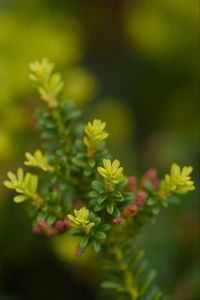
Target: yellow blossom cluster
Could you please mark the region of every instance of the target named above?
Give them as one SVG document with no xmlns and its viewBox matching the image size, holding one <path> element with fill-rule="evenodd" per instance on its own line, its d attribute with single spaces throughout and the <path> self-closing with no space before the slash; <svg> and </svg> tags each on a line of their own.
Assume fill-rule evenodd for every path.
<svg viewBox="0 0 200 300">
<path fill-rule="evenodd" d="M 97 168 L 98 172 L 103 178 L 106 184 L 106 185 L 111 186 L 118 183 L 124 177 L 123 173 L 123 169 L 124 168 L 120 167 L 120 161 L 116 159 L 112 162 L 108 159 L 104 159 L 103 162 L 104 167 L 99 167 Z"/>
<path fill-rule="evenodd" d="M 104 140 L 108 137 L 108 133 L 104 130 L 106 126 L 106 123 L 101 121 L 102 120 L 95 119 L 92 123 L 90 122 L 84 127 L 85 135 L 83 139 L 84 142 L 88 149 L 88 155 L 91 156 L 94 154 L 100 142 Z"/>
<path fill-rule="evenodd" d="M 159 197 L 163 199 L 167 198 L 171 193 L 180 194 L 184 194 L 195 189 L 194 183 L 191 179 L 190 175 L 193 169 L 191 166 L 184 166 L 181 170 L 181 167 L 175 163 L 171 166 L 170 174 L 166 174 L 164 178 L 164 179 L 161 180 L 160 185 L 160 189 L 158 193 Z"/>
<path fill-rule="evenodd" d="M 82 208 L 78 210 L 76 208 L 74 211 L 74 216 L 70 214 L 68 214 L 67 218 L 71 221 L 70 224 L 72 227 L 76 227 L 81 229 L 87 234 L 89 233 L 91 229 L 95 224 L 94 222 L 90 222 L 88 218 L 89 216 L 89 211 L 86 207 L 82 207 Z"/>
<path fill-rule="evenodd" d="M 53 171 L 53 167 L 51 167 L 48 163 L 46 156 L 39 150 L 36 150 L 33 155 L 31 153 L 27 152 L 25 154 L 27 160 L 25 161 L 25 165 L 35 167 L 37 167 L 43 170 L 44 171 Z"/>
</svg>

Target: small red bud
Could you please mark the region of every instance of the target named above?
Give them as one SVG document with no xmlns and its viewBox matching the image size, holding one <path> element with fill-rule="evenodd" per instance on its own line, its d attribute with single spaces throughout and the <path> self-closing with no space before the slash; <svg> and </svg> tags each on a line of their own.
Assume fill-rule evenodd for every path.
<svg viewBox="0 0 200 300">
<path fill-rule="evenodd" d="M 144 176 L 148 179 L 152 179 L 156 177 L 157 175 L 157 171 L 154 169 L 152 168 L 148 170 L 147 171 Z"/>
<path fill-rule="evenodd" d="M 159 184 L 159 180 L 157 176 L 157 171 L 155 169 L 151 168 L 152 169 L 147 170 L 145 174 L 143 176 L 141 180 L 142 185 L 144 185 L 145 181 L 148 180 L 149 180 L 154 188 L 158 188 Z"/>
<path fill-rule="evenodd" d="M 116 218 L 112 218 L 114 219 L 112 220 L 114 224 L 119 225 L 122 223 L 123 219 L 124 218 L 118 217 L 114 217 Z"/>
<path fill-rule="evenodd" d="M 156 178 L 153 178 L 151 181 L 152 184 L 154 188 L 158 188 L 159 186 L 159 180 L 156 176 Z"/>
<path fill-rule="evenodd" d="M 138 211 L 139 207 L 134 203 L 133 203 L 129 205 L 125 208 L 124 208 L 122 212 L 124 216 L 128 216 L 130 217 L 135 215 Z"/>
<path fill-rule="evenodd" d="M 43 231 L 43 230 L 48 228 L 49 224 L 44 220 L 40 220 L 38 224 L 39 228 Z"/>
<path fill-rule="evenodd" d="M 146 192 L 144 191 L 139 191 L 135 201 L 135 204 L 139 206 L 144 205 L 146 201 L 148 196 Z"/>
<path fill-rule="evenodd" d="M 81 250 L 79 244 L 76 250 L 75 255 L 76 257 L 80 257 L 82 254 Z"/>
<path fill-rule="evenodd" d="M 64 232 L 67 228 L 67 227 L 64 221 L 62 220 L 57 220 L 55 226 L 55 227 L 58 232 Z"/>
<path fill-rule="evenodd" d="M 129 187 L 131 191 L 135 191 L 135 190 L 137 186 L 137 180 L 136 176 L 130 176 L 128 182 Z"/>
<path fill-rule="evenodd" d="M 32 228 L 32 232 L 35 234 L 42 234 L 41 228 L 37 225 L 38 226 L 36 226 Z"/>
<path fill-rule="evenodd" d="M 42 233 L 43 233 L 50 236 L 56 236 L 58 234 L 57 230 L 50 225 L 44 220 L 41 220 L 38 224 L 39 227 Z"/>
</svg>

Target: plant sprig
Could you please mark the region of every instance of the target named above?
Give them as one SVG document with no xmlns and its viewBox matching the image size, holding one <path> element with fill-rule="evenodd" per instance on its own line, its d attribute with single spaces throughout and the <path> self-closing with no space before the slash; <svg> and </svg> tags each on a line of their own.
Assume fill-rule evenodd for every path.
<svg viewBox="0 0 200 300">
<path fill-rule="evenodd" d="M 15 203 L 20 203 L 30 199 L 29 205 L 33 222 L 33 232 L 53 236 L 63 234 L 75 236 L 79 236 L 80 240 L 76 253 L 81 256 L 91 245 L 103 260 L 102 269 L 107 269 L 102 287 L 114 290 L 117 294 L 116 299 L 124 299 L 140 300 L 144 299 L 157 300 L 162 298 L 161 292 L 156 288 L 150 288 L 155 275 L 154 270 L 147 273 L 144 268 L 145 264 L 140 252 L 135 254 L 132 250 L 133 237 L 146 222 L 155 218 L 159 212 L 161 205 L 167 206 L 171 195 L 184 194 L 195 189 L 194 183 L 191 178 L 192 167 L 181 167 L 177 164 L 172 164 L 170 173 L 165 175 L 163 179 L 158 178 L 156 170 L 152 169 L 148 170 L 140 180 L 134 176 L 127 176 L 119 160 L 111 160 L 112 156 L 107 147 L 105 141 L 109 135 L 106 130 L 106 123 L 96 119 L 83 125 L 80 118 L 82 113 L 77 110 L 73 102 L 57 97 L 64 86 L 60 74 L 53 72 L 54 65 L 45 58 L 30 65 L 31 72 L 30 78 L 36 86 L 45 105 L 38 112 L 38 124 L 43 142 L 43 150 L 36 150 L 33 155 L 27 151 L 25 165 L 29 167 L 34 167 L 38 171 L 37 175 L 29 172 L 25 173 L 22 168 L 17 169 L 17 175 L 8 171 L 8 179 L 4 183 L 7 188 L 15 190 L 18 194 L 14 198 Z M 142 273 L 146 273 L 141 282 L 140 277 Z"/>
</svg>

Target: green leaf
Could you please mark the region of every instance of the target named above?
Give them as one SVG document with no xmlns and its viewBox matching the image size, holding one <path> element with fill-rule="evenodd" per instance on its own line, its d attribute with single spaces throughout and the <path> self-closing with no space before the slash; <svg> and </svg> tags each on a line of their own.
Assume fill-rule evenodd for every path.
<svg viewBox="0 0 200 300">
<path fill-rule="evenodd" d="M 155 191 L 155 189 L 151 182 L 152 181 L 146 180 L 145 179 L 144 186 L 146 190 L 151 192 L 154 191 Z"/>
<path fill-rule="evenodd" d="M 100 251 L 101 247 L 100 243 L 96 240 L 94 240 L 93 243 L 94 248 L 95 252 L 99 253 L 98 252 Z"/>
<path fill-rule="evenodd" d="M 109 196 L 105 195 L 103 195 L 99 197 L 97 201 L 99 204 L 103 203 L 107 198 Z"/>
<path fill-rule="evenodd" d="M 120 217 L 121 214 L 119 209 L 116 207 L 114 209 L 113 216 L 116 217 Z"/>
<path fill-rule="evenodd" d="M 99 192 L 103 192 L 104 190 L 104 186 L 102 182 L 96 180 L 92 182 L 92 185 L 93 189 Z"/>
<path fill-rule="evenodd" d="M 125 291 L 125 288 L 120 283 L 116 282 L 108 281 L 104 281 L 101 285 L 103 288 L 108 289 L 113 289 L 119 291 Z"/>
<path fill-rule="evenodd" d="M 97 204 L 94 208 L 95 213 L 96 212 L 101 211 L 104 207 L 105 206 L 102 202 L 101 204 Z"/>
<path fill-rule="evenodd" d="M 56 127 L 56 126 L 53 120 L 49 119 L 47 120 L 46 120 L 45 124 L 47 128 L 51 129 Z"/>
<path fill-rule="evenodd" d="M 18 195 L 14 197 L 14 202 L 16 203 L 20 203 L 27 200 L 28 198 L 28 196 L 24 195 Z"/>
<path fill-rule="evenodd" d="M 153 270 L 149 272 L 148 276 L 147 276 L 145 281 L 140 290 L 140 294 L 143 295 L 144 295 L 144 294 L 154 279 L 156 275 L 156 271 L 154 270 Z"/>
<path fill-rule="evenodd" d="M 56 138 L 56 133 L 54 131 L 50 130 L 46 130 L 41 134 L 41 138 L 46 139 L 51 139 Z"/>
<path fill-rule="evenodd" d="M 153 214 L 158 215 L 160 211 L 159 207 L 156 207 L 152 209 Z"/>
<path fill-rule="evenodd" d="M 98 198 L 99 197 L 99 193 L 95 191 L 92 191 L 88 194 L 90 198 Z"/>
<path fill-rule="evenodd" d="M 54 224 L 56 220 L 56 216 L 54 215 L 49 215 L 47 219 L 47 223 L 51 225 L 53 225 Z"/>
<path fill-rule="evenodd" d="M 144 250 L 140 250 L 136 255 L 137 256 L 133 256 L 130 261 L 129 264 L 131 268 L 135 267 L 135 265 L 139 264 L 142 260 L 144 258 L 145 252 Z"/>
<path fill-rule="evenodd" d="M 69 235 L 75 236 L 79 236 L 83 234 L 83 231 L 79 228 L 71 228 L 69 232 L 71 234 Z"/>
<path fill-rule="evenodd" d="M 121 198 L 122 196 L 121 192 L 119 191 L 114 191 L 114 193 L 113 191 L 111 195 L 116 198 Z"/>
<path fill-rule="evenodd" d="M 74 111 L 70 112 L 72 113 L 68 113 L 65 117 L 65 120 L 68 121 L 72 120 L 79 117 L 81 114 L 81 112 L 77 110 Z"/>
<path fill-rule="evenodd" d="M 175 204 L 176 205 L 180 203 L 180 200 L 177 196 L 171 195 L 170 196 L 168 199 L 168 202 L 172 204 Z"/>
<path fill-rule="evenodd" d="M 121 190 L 128 182 L 128 179 L 124 177 L 120 182 L 116 185 L 117 189 Z"/>
<path fill-rule="evenodd" d="M 106 234 L 104 232 L 100 231 L 96 231 L 95 233 L 95 237 L 99 240 L 102 240 L 106 238 Z"/>
<path fill-rule="evenodd" d="M 101 222 L 101 218 L 96 215 L 96 214 L 91 211 L 90 212 L 89 217 L 89 221 L 92 222 L 93 222 L 97 225 Z"/>
<path fill-rule="evenodd" d="M 92 174 L 92 170 L 85 169 L 84 172 L 85 177 L 86 176 L 90 176 Z"/>
<path fill-rule="evenodd" d="M 135 196 L 134 194 L 130 192 L 125 192 L 127 193 L 123 193 L 123 194 L 125 201 L 126 201 L 130 202 L 134 200 Z"/>
<path fill-rule="evenodd" d="M 114 204 L 111 202 L 107 204 L 106 207 L 107 212 L 111 215 L 113 214 L 114 208 Z"/>
<path fill-rule="evenodd" d="M 110 224 L 103 224 L 101 227 L 102 232 L 103 231 L 107 231 L 110 230 L 111 226 Z"/>
<path fill-rule="evenodd" d="M 47 214 L 46 212 L 42 211 L 41 210 L 38 214 L 36 219 L 38 223 L 40 220 L 46 220 Z"/>
<path fill-rule="evenodd" d="M 163 199 L 162 202 L 162 203 L 164 207 L 168 207 L 169 203 L 168 203 L 167 199 Z"/>
<path fill-rule="evenodd" d="M 159 291 L 156 291 L 154 295 L 153 295 L 151 300 L 161 300 L 161 299 L 163 295 L 163 293 L 162 292 L 158 290 Z"/>
<path fill-rule="evenodd" d="M 152 285 L 145 294 L 144 296 L 149 300 L 161 300 L 162 296 L 162 294 L 159 290 L 159 289 L 156 285 Z"/>
<path fill-rule="evenodd" d="M 80 246 L 82 249 L 86 248 L 89 242 L 90 237 L 88 236 L 86 236 L 82 238 L 80 242 Z"/>
<path fill-rule="evenodd" d="M 147 204 L 147 205 L 152 206 L 150 205 L 155 205 L 156 203 L 156 202 L 155 198 L 150 197 L 149 199 L 148 197 Z"/>
<path fill-rule="evenodd" d="M 123 196 L 116 198 L 116 201 L 119 202 L 124 202 L 125 200 Z"/>
<path fill-rule="evenodd" d="M 92 159 L 88 161 L 89 166 L 92 168 L 96 167 L 95 166 L 95 161 L 96 160 Z"/>
</svg>

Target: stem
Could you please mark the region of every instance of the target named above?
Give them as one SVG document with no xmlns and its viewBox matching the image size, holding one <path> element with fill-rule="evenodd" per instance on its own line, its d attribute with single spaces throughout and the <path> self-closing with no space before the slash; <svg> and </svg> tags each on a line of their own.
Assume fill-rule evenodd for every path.
<svg viewBox="0 0 200 300">
<path fill-rule="evenodd" d="M 124 252 L 123 252 L 121 247 L 117 244 L 115 249 L 116 255 L 117 267 L 121 270 L 123 270 L 125 274 L 124 277 L 124 285 L 129 293 L 131 297 L 132 300 L 137 300 L 139 293 L 137 288 L 134 283 L 134 279 L 132 274 L 129 270 L 129 266 L 128 263 L 125 262 Z"/>
</svg>

